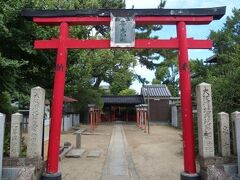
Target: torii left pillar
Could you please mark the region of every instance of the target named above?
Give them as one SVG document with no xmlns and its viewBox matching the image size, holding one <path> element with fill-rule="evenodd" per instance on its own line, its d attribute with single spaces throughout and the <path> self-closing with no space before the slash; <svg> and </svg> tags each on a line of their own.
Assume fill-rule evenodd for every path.
<svg viewBox="0 0 240 180">
<path fill-rule="evenodd" d="M 65 45 L 65 43 L 68 38 L 69 31 L 69 27 L 67 23 L 63 21 L 60 25 L 59 44 L 58 43 L 57 56 L 54 79 L 53 96 L 52 102 L 51 119 L 51 124 L 49 142 L 48 154 L 47 167 L 47 172 L 42 175 L 42 180 L 48 179 L 61 180 L 61 174 L 58 170 L 59 148 L 55 147 L 59 147 L 60 141 L 61 126 L 62 112 L 62 107 L 64 94 L 65 78 L 66 74 L 67 54 L 67 49 Z"/>
</svg>

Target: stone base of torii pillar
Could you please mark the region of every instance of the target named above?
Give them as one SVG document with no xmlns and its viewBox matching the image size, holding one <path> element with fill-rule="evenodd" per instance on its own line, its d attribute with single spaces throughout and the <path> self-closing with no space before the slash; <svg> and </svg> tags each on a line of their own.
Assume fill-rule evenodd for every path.
<svg viewBox="0 0 240 180">
<path fill-rule="evenodd" d="M 62 177 L 61 173 L 49 174 L 51 173 L 43 173 L 41 179 L 42 180 L 61 180 L 62 178 Z"/>
<path fill-rule="evenodd" d="M 188 174 L 184 172 L 182 172 L 181 175 L 181 180 L 200 180 L 201 179 L 200 174 L 196 173 L 197 174 Z"/>
</svg>

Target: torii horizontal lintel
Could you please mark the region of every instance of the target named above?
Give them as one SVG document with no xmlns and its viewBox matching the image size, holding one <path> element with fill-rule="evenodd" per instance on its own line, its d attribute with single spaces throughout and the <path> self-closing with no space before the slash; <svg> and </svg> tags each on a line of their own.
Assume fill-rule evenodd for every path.
<svg viewBox="0 0 240 180">
<path fill-rule="evenodd" d="M 137 39 L 135 42 L 135 49 L 178 49 L 179 45 L 178 39 L 177 38 L 174 38 L 165 40 L 153 39 Z M 66 48 L 71 49 L 110 49 L 110 40 L 84 40 L 70 39 L 66 39 L 64 43 Z M 212 41 L 210 40 L 195 40 L 192 38 L 188 38 L 187 40 L 189 49 L 211 49 L 212 47 Z M 57 49 L 59 46 L 59 42 L 61 42 L 57 39 L 54 39 L 50 40 L 36 40 L 34 43 L 34 48 L 37 49 Z"/>
<path fill-rule="evenodd" d="M 191 25 L 197 25 L 208 24 L 213 21 L 213 17 L 211 16 L 204 16 L 184 17 L 164 16 L 158 16 L 160 17 L 152 16 L 136 16 L 135 19 L 136 25 L 176 25 L 177 22 L 184 21 L 186 24 Z M 111 18 L 109 17 L 53 17 L 55 18 L 34 17 L 32 21 L 40 25 L 49 25 L 53 26 L 60 25 L 60 23 L 65 22 L 66 22 L 70 25 L 104 25 L 109 26 L 110 24 Z"/>
</svg>

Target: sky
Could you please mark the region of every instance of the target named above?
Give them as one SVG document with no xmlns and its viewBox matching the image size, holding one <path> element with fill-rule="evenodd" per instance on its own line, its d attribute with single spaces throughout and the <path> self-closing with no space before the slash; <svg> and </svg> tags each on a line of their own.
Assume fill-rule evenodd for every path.
<svg viewBox="0 0 240 180">
<path fill-rule="evenodd" d="M 211 30 L 217 31 L 221 29 L 224 25 L 227 16 L 232 15 L 232 9 L 235 7 L 240 9 L 240 0 L 167 0 L 165 8 L 173 9 L 188 8 L 207 8 L 212 7 L 227 6 L 226 15 L 220 20 L 214 21 L 209 25 L 187 26 L 187 36 L 196 39 L 207 39 Z M 126 8 L 132 8 L 132 5 L 136 9 L 156 8 L 161 0 L 126 0 Z M 214 54 L 209 50 L 189 50 L 189 59 L 202 59 L 204 60 Z M 176 37 L 176 26 L 163 26 L 162 30 L 158 33 L 153 35 L 158 35 L 162 39 L 167 39 L 171 37 Z M 153 71 L 148 70 L 144 67 L 138 64 L 134 69 L 135 73 L 139 74 L 144 77 L 150 82 L 152 82 L 152 80 L 155 76 Z M 134 81 L 130 88 L 135 89 L 139 94 L 142 85 L 138 82 Z"/>
</svg>

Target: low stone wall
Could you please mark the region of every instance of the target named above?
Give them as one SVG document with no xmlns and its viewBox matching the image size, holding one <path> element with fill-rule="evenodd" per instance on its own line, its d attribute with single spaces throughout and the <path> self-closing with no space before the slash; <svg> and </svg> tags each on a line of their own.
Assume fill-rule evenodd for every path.
<svg viewBox="0 0 240 180">
<path fill-rule="evenodd" d="M 3 178 L 9 179 L 24 180 L 36 180 L 40 179 L 41 175 L 43 172 L 45 168 L 45 163 L 42 159 L 38 158 L 14 158 L 4 157 L 3 160 Z"/>
</svg>

